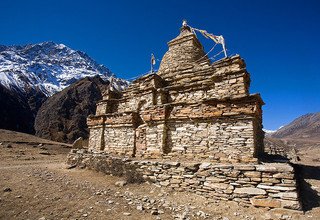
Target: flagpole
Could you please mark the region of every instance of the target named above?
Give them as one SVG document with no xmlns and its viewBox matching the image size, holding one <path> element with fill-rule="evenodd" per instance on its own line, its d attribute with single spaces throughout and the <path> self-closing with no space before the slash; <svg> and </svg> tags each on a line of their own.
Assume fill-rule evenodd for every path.
<svg viewBox="0 0 320 220">
<path fill-rule="evenodd" d="M 151 63 L 150 61 L 151 67 L 151 75 L 153 72 L 153 59 L 152 61 L 153 54 L 151 54 Z"/>
<path fill-rule="evenodd" d="M 152 52 L 150 61 L 151 69 L 151 75 L 153 72 L 153 66 L 155 63 L 155 58 L 153 53 Z"/>
<path fill-rule="evenodd" d="M 226 59 L 227 55 L 225 45 L 225 44 L 224 40 L 222 45 L 225 57 Z"/>
</svg>

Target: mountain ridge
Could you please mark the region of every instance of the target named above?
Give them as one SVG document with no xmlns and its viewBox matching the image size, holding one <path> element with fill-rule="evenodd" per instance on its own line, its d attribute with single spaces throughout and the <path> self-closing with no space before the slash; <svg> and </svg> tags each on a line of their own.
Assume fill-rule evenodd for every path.
<svg viewBox="0 0 320 220">
<path fill-rule="evenodd" d="M 304 139 L 319 139 L 320 141 L 320 112 L 317 112 L 313 113 L 308 113 L 299 117 L 295 119 L 290 123 L 282 127 L 271 135 L 271 137 L 276 138 L 283 138 Z"/>
<path fill-rule="evenodd" d="M 97 75 L 101 76 L 105 80 L 109 80 L 113 77 L 113 86 L 118 89 L 123 89 L 128 85 L 128 81 L 115 78 L 115 76 L 108 68 L 101 64 L 99 64 L 84 52 L 78 50 L 74 50 L 62 44 L 58 44 L 52 41 L 42 42 L 42 43 L 22 45 L 16 45 L 10 46 L 0 45 L 0 83 L 9 89 L 24 93 L 26 89 L 30 88 L 37 89 L 43 92 L 46 96 L 50 96 L 63 89 L 80 79 Z"/>
<path fill-rule="evenodd" d="M 34 133 L 34 120 L 39 109 L 46 99 L 68 87 L 72 84 L 84 78 L 98 76 L 108 83 L 111 81 L 113 88 L 120 90 L 124 89 L 130 82 L 117 78 L 108 68 L 103 65 L 98 63 L 88 55 L 81 51 L 72 49 L 62 44 L 58 44 L 52 41 L 42 42 L 43 43 L 10 46 L 0 45 L 0 103 L 4 117 L 0 121 L 0 128 L 10 129 L 30 133 Z"/>
</svg>

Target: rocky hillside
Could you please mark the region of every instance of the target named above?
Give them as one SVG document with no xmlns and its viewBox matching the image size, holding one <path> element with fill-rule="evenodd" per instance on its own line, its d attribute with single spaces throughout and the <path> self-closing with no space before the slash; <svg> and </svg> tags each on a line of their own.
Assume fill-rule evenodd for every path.
<svg viewBox="0 0 320 220">
<path fill-rule="evenodd" d="M 33 113 L 23 96 L 21 96 L 11 91 L 2 85 L 0 83 L 0 101 L 1 105 L 0 112 L 1 117 L 0 118 L 0 122 L 1 128 L 18 131 L 27 132 L 33 131 L 33 124 L 32 122 L 34 118 Z"/>
<path fill-rule="evenodd" d="M 284 126 L 271 135 L 274 138 L 289 138 L 294 139 L 315 139 L 320 140 L 320 112 L 316 112 L 318 113 L 310 113 L 302 116 L 296 119 L 290 123 L 288 125 Z"/>
<path fill-rule="evenodd" d="M 98 75 L 104 80 L 109 81 L 112 76 L 113 87 L 121 90 L 128 85 L 127 81 L 116 78 L 112 72 L 105 66 L 99 64 L 86 54 L 80 51 L 74 50 L 62 44 L 57 44 L 53 42 L 44 42 L 44 43 L 24 45 L 25 46 L 6 46 L 0 45 L 0 100 L 1 112 L 4 112 L 0 120 L 0 128 L 10 129 L 30 133 L 34 133 L 33 124 L 34 126 L 34 120 L 38 110 L 47 97 L 49 97 L 74 83 L 75 82 L 86 77 L 92 77 Z"/>
<path fill-rule="evenodd" d="M 95 114 L 96 102 L 102 99 L 102 94 L 108 83 L 98 76 L 91 78 L 87 77 L 70 86 L 58 93 L 48 98 L 43 104 L 39 110 L 35 120 L 35 125 L 36 135 L 45 138 L 61 142 L 72 142 L 79 137 L 88 138 L 88 131 L 86 123 L 86 118 L 91 114 Z"/>
</svg>

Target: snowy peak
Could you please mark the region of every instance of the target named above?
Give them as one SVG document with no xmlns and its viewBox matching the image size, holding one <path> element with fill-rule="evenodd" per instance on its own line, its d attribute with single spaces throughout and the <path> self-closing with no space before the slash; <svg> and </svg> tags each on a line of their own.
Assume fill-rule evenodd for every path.
<svg viewBox="0 0 320 220">
<path fill-rule="evenodd" d="M 83 52 L 71 49 L 63 44 L 59 44 L 52 42 L 44 42 L 37 44 L 30 44 L 22 46 L 6 46 L 0 45 L 0 84 L 4 85 L 7 89 L 18 91 L 23 93 L 27 93 L 31 90 L 39 91 L 43 92 L 46 96 L 50 96 L 55 93 L 63 89 L 78 80 L 87 77 L 91 77 L 98 75 L 105 80 L 108 80 L 115 75 L 104 65 L 99 64 Z M 113 88 L 122 89 L 129 85 L 127 81 L 115 78 L 113 81 Z"/>
<path fill-rule="evenodd" d="M 276 132 L 278 130 L 273 130 L 263 129 L 263 131 L 267 134 L 272 134 Z"/>
</svg>

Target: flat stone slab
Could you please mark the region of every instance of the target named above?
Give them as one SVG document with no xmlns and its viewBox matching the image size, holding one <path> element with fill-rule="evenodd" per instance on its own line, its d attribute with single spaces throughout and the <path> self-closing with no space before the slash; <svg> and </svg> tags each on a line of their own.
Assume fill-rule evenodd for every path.
<svg viewBox="0 0 320 220">
<path fill-rule="evenodd" d="M 251 187 L 245 187 L 243 188 L 236 188 L 234 191 L 234 193 L 242 194 L 257 195 L 265 195 L 266 193 L 266 191 L 262 189 Z"/>
<path fill-rule="evenodd" d="M 208 162 L 204 162 L 200 164 L 199 168 L 202 169 L 208 169 L 211 165 L 212 164 Z"/>
<path fill-rule="evenodd" d="M 259 207 L 265 207 L 276 208 L 280 208 L 281 206 L 281 202 L 279 200 L 271 199 L 261 199 L 251 198 L 250 201 L 252 205 Z"/>
<path fill-rule="evenodd" d="M 280 163 L 272 163 L 268 164 L 256 165 L 256 169 L 257 171 L 274 172 L 294 172 L 293 167 L 288 164 Z"/>
<path fill-rule="evenodd" d="M 269 190 L 285 191 L 291 191 L 296 190 L 296 187 L 292 187 L 276 186 L 272 186 L 260 184 L 257 187 L 257 188 Z"/>
</svg>

